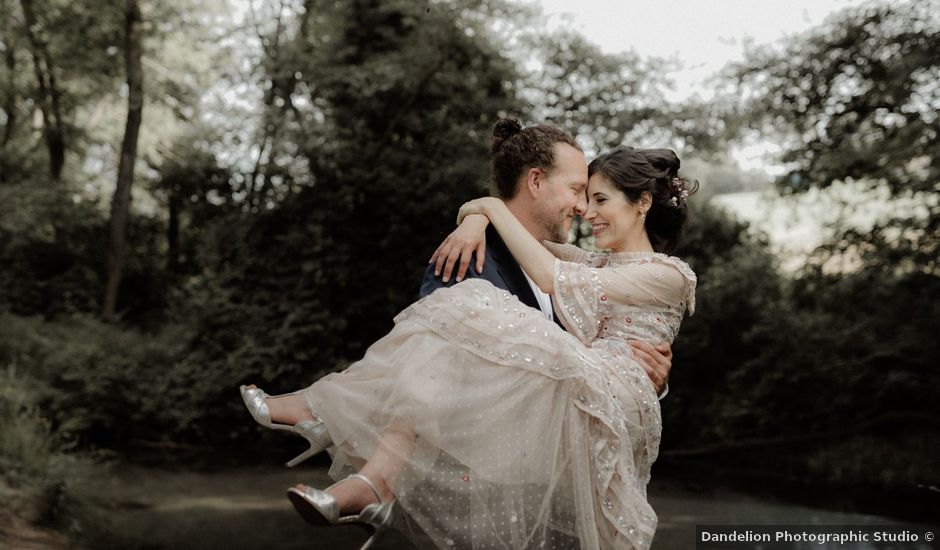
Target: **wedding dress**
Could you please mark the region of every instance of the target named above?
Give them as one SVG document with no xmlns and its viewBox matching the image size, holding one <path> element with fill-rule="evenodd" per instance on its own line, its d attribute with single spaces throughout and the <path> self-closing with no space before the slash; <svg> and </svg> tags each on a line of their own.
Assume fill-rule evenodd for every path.
<svg viewBox="0 0 940 550">
<path fill-rule="evenodd" d="M 361 466 L 375 451 L 384 428 L 393 423 L 410 428 L 415 436 L 413 450 L 402 457 L 404 468 L 390 486 L 405 512 L 440 548 L 507 549 L 547 548 L 570 549 L 649 548 L 658 521 L 645 495 L 651 466 L 657 456 L 661 432 L 661 412 L 654 387 L 628 345 L 630 338 L 655 343 L 673 341 L 686 311 L 694 312 L 695 273 L 680 259 L 655 253 L 590 253 L 573 246 L 548 244 L 555 257 L 554 309 L 569 332 L 489 282 L 475 278 L 435 292 L 399 313 L 392 331 L 368 349 L 363 359 L 342 372 L 327 375 L 302 392 L 312 412 L 324 421 L 334 444 L 331 475 L 338 479 Z"/>
</svg>

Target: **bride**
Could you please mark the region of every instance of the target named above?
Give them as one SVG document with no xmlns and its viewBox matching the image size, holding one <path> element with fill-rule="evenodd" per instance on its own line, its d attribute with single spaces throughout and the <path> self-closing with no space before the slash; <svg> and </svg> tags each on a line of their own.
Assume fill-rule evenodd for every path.
<svg viewBox="0 0 940 550">
<path fill-rule="evenodd" d="M 268 427 L 297 433 L 309 439 L 312 448 L 291 464 L 327 448 L 334 459 L 330 475 L 341 480 L 324 491 L 300 485 L 287 492 L 298 513 L 314 525 L 357 524 L 374 532 L 364 549 L 391 523 L 397 505 L 441 548 L 578 548 L 582 549 L 649 548 L 658 520 L 645 495 L 660 441 L 661 415 L 655 388 L 627 342 L 634 339 L 656 344 L 673 342 L 686 311 L 694 312 L 695 275 L 686 263 L 671 255 L 687 215 L 686 199 L 694 189 L 678 176 L 679 160 L 671 150 L 618 148 L 590 162 L 586 218 L 593 226 L 596 246 L 611 253 L 591 253 L 570 245 L 537 242 L 498 198 L 482 198 L 463 204 L 457 219 L 471 225 L 487 218 L 533 283 L 554 298 L 554 308 L 568 332 L 486 280 L 471 279 L 433 293 L 400 312 L 390 333 L 371 346 L 361 361 L 296 393 L 271 398 L 255 386 L 242 386 L 243 399 L 257 421 Z"/>
</svg>

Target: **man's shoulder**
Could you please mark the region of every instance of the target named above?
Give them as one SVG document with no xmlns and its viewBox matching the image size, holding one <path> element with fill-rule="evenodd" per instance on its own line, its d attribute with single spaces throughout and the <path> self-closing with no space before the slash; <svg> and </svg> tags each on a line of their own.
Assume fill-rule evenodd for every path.
<svg viewBox="0 0 940 550">
<path fill-rule="evenodd" d="M 485 279 L 498 288 L 513 292 L 511 286 L 504 278 L 503 272 L 508 261 L 515 263 L 511 255 L 507 259 L 505 251 L 506 245 L 494 230 L 495 238 L 492 238 L 488 228 L 484 259 L 484 266 L 482 272 L 476 269 L 476 253 L 472 255 L 469 267 L 464 279 L 477 278 Z M 420 290 L 420 298 L 425 296 L 438 289 L 452 286 L 458 282 L 453 278 L 446 282 L 443 281 L 441 276 L 434 274 L 435 265 L 429 264 L 425 271 Z"/>
<path fill-rule="evenodd" d="M 420 297 L 424 297 L 438 289 L 452 286 L 458 282 L 453 276 L 448 282 L 444 282 L 441 276 L 435 274 L 435 264 L 429 264 L 426 268 L 419 292 Z M 490 258 L 487 253 L 483 273 L 476 271 L 476 255 L 474 254 L 471 259 L 465 279 L 484 277 L 487 271 L 487 264 Z"/>
</svg>

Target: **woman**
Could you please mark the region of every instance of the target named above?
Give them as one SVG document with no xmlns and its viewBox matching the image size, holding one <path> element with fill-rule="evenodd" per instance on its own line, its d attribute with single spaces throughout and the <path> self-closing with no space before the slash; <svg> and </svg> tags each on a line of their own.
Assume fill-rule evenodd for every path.
<svg viewBox="0 0 940 550">
<path fill-rule="evenodd" d="M 610 254 L 590 253 L 569 245 L 537 242 L 497 198 L 471 200 L 461 208 L 458 221 L 477 223 L 486 216 L 535 285 L 554 296 L 555 309 L 568 332 L 486 281 L 474 279 L 437 291 L 398 314 L 393 331 L 370 347 L 363 359 L 342 373 L 330 374 L 301 392 L 272 399 L 255 387 L 242 388 L 249 410 L 264 425 L 297 432 L 311 440 L 311 454 L 330 445 L 334 479 L 351 470 L 359 471 L 324 491 L 299 486 L 288 491 L 293 504 L 313 524 L 359 523 L 377 532 L 389 524 L 395 502 L 442 548 L 648 548 L 655 532 L 656 517 L 645 497 L 650 468 L 658 453 L 662 420 L 654 388 L 627 342 L 632 338 L 654 343 L 674 340 L 685 311 L 694 312 L 695 275 L 683 261 L 663 254 L 674 248 L 687 214 L 685 182 L 677 177 L 679 161 L 672 151 L 619 148 L 590 163 L 586 219 L 593 225 L 596 247 L 612 250 Z"/>
</svg>

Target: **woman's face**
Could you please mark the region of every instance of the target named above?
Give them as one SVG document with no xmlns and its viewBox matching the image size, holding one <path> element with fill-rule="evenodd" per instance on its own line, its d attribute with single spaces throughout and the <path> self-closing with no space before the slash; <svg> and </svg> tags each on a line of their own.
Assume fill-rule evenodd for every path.
<svg viewBox="0 0 940 550">
<path fill-rule="evenodd" d="M 596 248 L 607 249 L 617 252 L 622 250 L 630 243 L 636 241 L 638 236 L 642 234 L 645 221 L 640 215 L 643 206 L 640 202 L 632 203 L 608 178 L 599 172 L 590 177 L 587 191 L 588 203 L 585 219 L 592 224 Z"/>
</svg>

